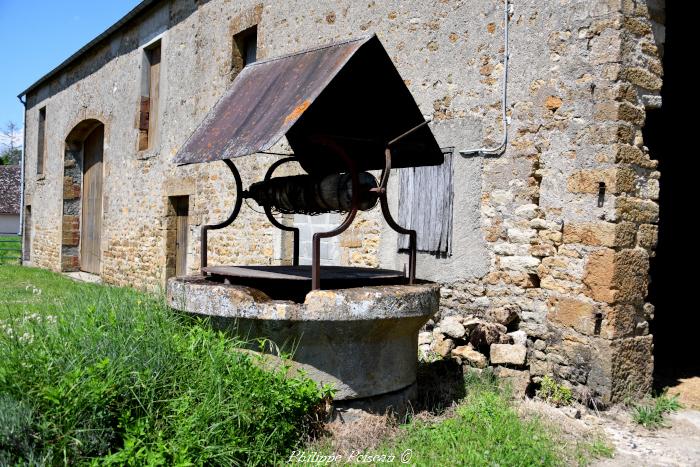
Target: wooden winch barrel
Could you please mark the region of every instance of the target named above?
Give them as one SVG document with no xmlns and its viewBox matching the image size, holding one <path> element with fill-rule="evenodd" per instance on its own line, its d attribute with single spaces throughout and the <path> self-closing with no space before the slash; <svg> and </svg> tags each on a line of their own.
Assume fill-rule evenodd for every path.
<svg viewBox="0 0 700 467">
<path fill-rule="evenodd" d="M 259 205 L 263 207 L 269 206 L 278 211 L 287 214 L 317 214 L 331 212 L 349 212 L 352 208 L 352 178 L 349 173 L 329 175 L 319 178 L 308 175 L 278 177 L 255 183 L 248 189 L 248 197 L 252 199 Z M 378 198 L 377 192 L 372 190 L 378 187 L 377 179 L 368 172 L 359 172 L 358 177 L 359 187 L 357 208 L 364 211 L 372 208 L 376 205 Z"/>
</svg>

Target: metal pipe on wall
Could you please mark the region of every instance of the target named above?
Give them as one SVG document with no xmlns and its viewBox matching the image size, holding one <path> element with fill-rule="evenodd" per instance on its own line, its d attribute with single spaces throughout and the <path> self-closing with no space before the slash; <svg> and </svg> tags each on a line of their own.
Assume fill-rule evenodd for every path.
<svg viewBox="0 0 700 467">
<path fill-rule="evenodd" d="M 25 252 L 24 237 L 23 232 L 24 234 L 25 186 L 25 182 L 24 178 L 25 174 L 25 161 L 27 133 L 26 131 L 27 117 L 27 105 L 26 96 L 23 102 L 21 94 L 18 99 L 24 107 L 23 139 L 23 143 L 20 167 L 20 191 L 19 226 L 18 235 L 20 236 L 22 261 L 23 264 Z"/>
<path fill-rule="evenodd" d="M 505 151 L 507 143 L 509 120 L 507 114 L 507 88 L 509 64 L 509 16 L 512 6 L 509 0 L 504 0 L 504 56 L 503 61 L 504 67 L 504 71 L 502 91 L 502 109 L 503 139 L 499 145 L 491 148 L 484 147 L 475 149 L 463 149 L 458 152 L 463 156 L 476 155 L 500 155 Z"/>
</svg>

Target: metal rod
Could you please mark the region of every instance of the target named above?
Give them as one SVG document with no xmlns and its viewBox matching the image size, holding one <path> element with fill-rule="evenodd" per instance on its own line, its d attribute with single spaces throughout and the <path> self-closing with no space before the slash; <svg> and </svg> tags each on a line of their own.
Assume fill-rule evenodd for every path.
<svg viewBox="0 0 700 467">
<path fill-rule="evenodd" d="M 272 225 L 284 231 L 288 231 L 293 232 L 293 266 L 298 266 L 299 262 L 299 229 L 295 227 L 287 226 L 283 224 L 273 217 L 272 212 L 272 207 L 267 203 L 264 207 L 265 214 Z M 276 168 L 285 163 L 289 162 L 296 161 L 296 157 L 289 157 L 280 159 L 273 163 L 268 170 L 264 178 L 264 182 L 268 182 Z"/>
<path fill-rule="evenodd" d="M 415 230 L 405 228 L 399 225 L 393 218 L 389 209 L 387 195 L 387 186 L 391 169 L 392 161 L 391 150 L 388 146 L 385 151 L 385 167 L 382 172 L 379 192 L 380 204 L 382 212 L 388 225 L 399 234 L 404 234 L 409 235 L 409 284 L 414 284 L 415 280 L 417 240 L 417 235 Z"/>
<path fill-rule="evenodd" d="M 408 136 L 422 127 L 428 124 L 431 120 L 425 120 L 425 121 L 417 125 L 400 135 L 393 139 L 387 143 L 387 147 L 391 146 L 403 138 Z"/>
<path fill-rule="evenodd" d="M 242 181 L 239 173 L 232 161 L 229 159 L 224 159 L 223 161 L 230 169 L 234 177 L 236 185 L 236 198 L 234 208 L 229 217 L 224 221 L 218 224 L 203 225 L 201 231 L 201 274 L 206 275 L 204 270 L 207 266 L 208 232 L 210 230 L 221 229 L 226 227 L 232 223 L 236 218 L 240 211 L 243 199 Z"/>
<path fill-rule="evenodd" d="M 359 193 L 359 178 L 355 163 L 342 148 L 333 142 L 332 140 L 324 139 L 322 143 L 339 154 L 346 164 L 351 175 L 352 190 L 351 199 L 351 209 L 342 223 L 337 227 L 331 231 L 314 233 L 312 241 L 312 290 L 320 290 L 320 242 L 321 238 L 327 238 L 339 235 L 347 229 L 352 223 L 358 211 Z"/>
</svg>

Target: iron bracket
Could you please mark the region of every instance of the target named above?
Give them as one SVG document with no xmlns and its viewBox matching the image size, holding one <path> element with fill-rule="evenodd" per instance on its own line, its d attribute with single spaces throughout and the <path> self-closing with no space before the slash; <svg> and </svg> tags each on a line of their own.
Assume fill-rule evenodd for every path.
<svg viewBox="0 0 700 467">
<path fill-rule="evenodd" d="M 236 185 L 236 198 L 234 207 L 232 212 L 226 220 L 217 224 L 203 225 L 201 231 L 201 273 L 204 277 L 206 274 L 205 269 L 207 265 L 208 237 L 208 231 L 227 227 L 234 221 L 239 214 L 244 196 L 243 193 L 241 176 L 238 170 L 230 159 L 224 159 L 223 162 L 228 166 L 234 177 Z"/>
</svg>

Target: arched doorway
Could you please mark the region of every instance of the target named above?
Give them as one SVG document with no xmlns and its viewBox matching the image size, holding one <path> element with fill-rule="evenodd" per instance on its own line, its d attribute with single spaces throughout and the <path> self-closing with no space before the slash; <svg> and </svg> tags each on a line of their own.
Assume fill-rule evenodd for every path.
<svg viewBox="0 0 700 467">
<path fill-rule="evenodd" d="M 95 274 L 100 274 L 102 250 L 101 246 L 103 209 L 103 171 L 104 125 L 97 120 L 92 119 L 79 122 L 66 138 L 66 148 L 64 162 L 63 224 L 62 241 L 62 269 L 67 272 L 80 270 Z"/>
</svg>

